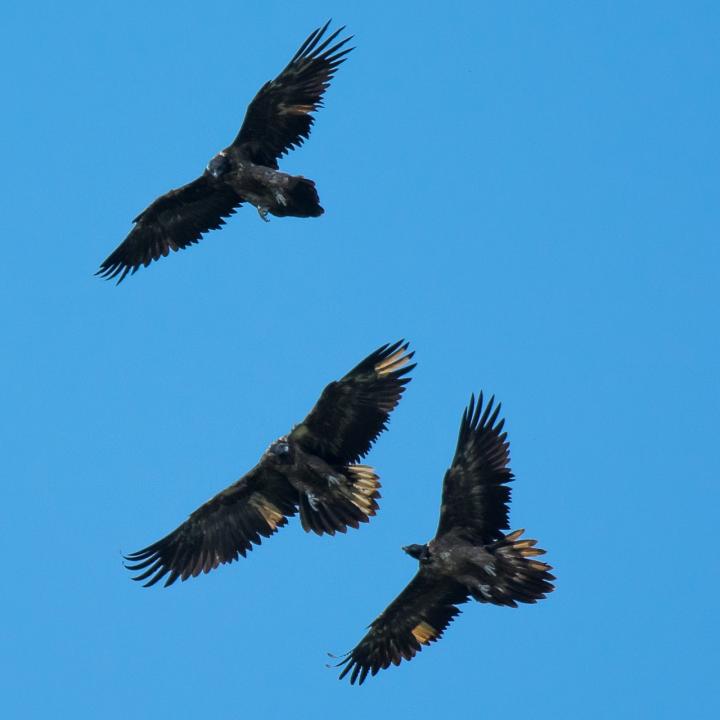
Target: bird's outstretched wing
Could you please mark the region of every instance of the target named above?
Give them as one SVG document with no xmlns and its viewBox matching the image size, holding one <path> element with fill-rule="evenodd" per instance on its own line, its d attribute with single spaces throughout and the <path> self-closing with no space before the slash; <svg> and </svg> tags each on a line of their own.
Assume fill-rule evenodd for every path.
<svg viewBox="0 0 720 720">
<path fill-rule="evenodd" d="M 483 409 L 483 396 L 481 392 L 476 405 L 474 395 L 463 413 L 455 455 L 451 466 L 445 474 L 439 525 L 436 535 L 440 536 L 454 529 L 468 529 L 485 543 L 502 538 L 504 529 L 508 529 L 508 506 L 512 490 L 506 485 L 515 478 L 509 468 L 509 444 L 503 431 L 504 419 L 498 420 L 501 405 L 497 405 L 493 412 L 494 396 Z"/>
<path fill-rule="evenodd" d="M 224 223 L 224 219 L 232 215 L 241 203 L 241 199 L 229 185 L 215 181 L 207 172 L 197 179 L 158 198 L 132 221 L 136 224 L 126 238 L 101 265 L 96 274 L 107 279 L 118 277 L 118 284 L 130 273 L 135 273 L 141 265 L 146 266 L 161 256 L 167 256 L 170 250 L 176 251 L 198 242 L 202 235 L 207 231 L 220 228 Z"/>
<path fill-rule="evenodd" d="M 338 67 L 353 48 L 342 48 L 352 37 L 346 38 L 332 44 L 344 27 L 340 28 L 323 40 L 323 36 L 329 25 L 329 21 L 323 27 L 315 30 L 311 33 L 285 68 L 277 77 L 264 85 L 251 102 L 240 130 L 232 145 L 248 159 L 257 164 L 277 168 L 277 160 L 290 150 L 301 145 L 309 135 L 315 118 L 310 114 L 322 106 L 322 97 Z"/>
<path fill-rule="evenodd" d="M 316 404 L 303 422 L 296 426 L 289 436 L 308 452 L 319 456 L 331 464 L 343 465 L 356 462 L 367 454 L 379 434 L 386 429 L 390 413 L 394 409 L 411 378 L 404 376 L 416 366 L 409 363 L 415 352 L 408 352 L 408 343 L 401 341 L 384 345 L 367 357 L 341 379 L 326 386 Z"/>
<path fill-rule="evenodd" d="M 126 556 L 128 570 L 139 573 L 132 579 L 145 582 L 144 586 L 152 586 L 168 574 L 165 586 L 172 585 L 179 577 L 182 581 L 214 569 L 220 564 L 232 562 L 252 549 L 252 544 L 260 545 L 262 536 L 269 537 L 297 512 L 297 493 L 282 475 L 265 471 L 260 463 L 236 483 L 219 493 L 191 514 L 188 520 L 167 536 L 144 549 Z"/>
<path fill-rule="evenodd" d="M 426 645 L 439 639 L 448 625 L 460 612 L 457 606 L 468 600 L 467 589 L 450 579 L 436 579 L 428 577 L 421 569 L 402 592 L 370 626 L 370 630 L 360 642 L 337 666 L 344 666 L 339 678 L 350 675 L 350 682 L 362 684 L 369 673 L 374 676 L 379 670 L 387 668 L 390 664 L 399 665 L 402 659 L 411 660 Z"/>
</svg>

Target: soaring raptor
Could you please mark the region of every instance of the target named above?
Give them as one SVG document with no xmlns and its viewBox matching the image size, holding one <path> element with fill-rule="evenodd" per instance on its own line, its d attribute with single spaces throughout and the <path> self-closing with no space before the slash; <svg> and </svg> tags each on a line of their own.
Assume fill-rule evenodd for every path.
<svg viewBox="0 0 720 720">
<path fill-rule="evenodd" d="M 414 657 L 424 646 L 439 639 L 447 626 L 460 612 L 457 606 L 472 598 L 480 602 L 517 607 L 517 602 L 534 603 L 553 590 L 551 566 L 533 559 L 545 551 L 535 547 L 537 540 L 521 539 L 524 529 L 509 533 L 508 512 L 511 491 L 507 484 L 514 479 L 509 467 L 509 444 L 503 431 L 504 420 L 498 421 L 500 404 L 493 410 L 493 397 L 484 409 L 482 392 L 476 405 L 473 395 L 462 417 L 456 452 L 451 466 L 445 474 L 439 524 L 435 537 L 426 544 L 413 544 L 402 549 L 419 562 L 419 570 L 409 584 L 381 615 L 372 622 L 369 631 L 356 647 L 341 660 L 341 679 L 349 674 L 351 683 L 362 683 L 368 675 Z"/>
<path fill-rule="evenodd" d="M 407 375 L 416 365 L 409 363 L 414 353 L 408 351 L 408 344 L 401 341 L 380 347 L 339 380 L 328 385 L 307 417 L 289 433 L 271 444 L 256 466 L 235 483 L 195 510 L 185 522 L 167 536 L 144 549 L 126 556 L 128 570 L 140 573 L 133 578 L 152 586 L 167 575 L 165 586 L 208 572 L 222 563 L 229 563 L 261 543 L 261 536 L 268 537 L 299 511 L 303 529 L 320 535 L 346 531 L 348 526 L 356 528 L 376 513 L 380 483 L 372 467 L 357 462 L 367 454 L 387 423 L 410 379 Z"/>
<path fill-rule="evenodd" d="M 314 119 L 311 113 L 322 107 L 322 97 L 336 71 L 352 48 L 344 47 L 351 37 L 334 42 L 344 26 L 323 39 L 330 22 L 311 33 L 282 72 L 262 87 L 250 104 L 239 132 L 232 144 L 213 157 L 199 178 L 158 198 L 133 220 L 134 227 L 123 242 L 101 265 L 97 274 L 108 279 L 118 277 L 118 284 L 129 274 L 169 253 L 196 243 L 206 231 L 220 228 L 243 202 L 252 203 L 265 221 L 268 213 L 278 216 L 317 217 L 323 213 L 313 181 L 300 176 L 292 176 L 278 171 L 278 160 L 293 148 L 300 146 L 309 135 Z"/>
</svg>

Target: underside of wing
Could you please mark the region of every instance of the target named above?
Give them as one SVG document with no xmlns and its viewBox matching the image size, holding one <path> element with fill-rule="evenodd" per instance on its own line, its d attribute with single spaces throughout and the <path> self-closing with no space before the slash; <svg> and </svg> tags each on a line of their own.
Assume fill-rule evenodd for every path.
<svg viewBox="0 0 720 720">
<path fill-rule="evenodd" d="M 462 416 L 457 446 L 451 467 L 446 473 L 444 481 L 438 536 L 459 529 L 468 529 L 483 542 L 490 542 L 503 537 L 502 531 L 508 528 L 508 507 L 512 491 L 508 485 L 514 478 L 508 466 L 510 457 L 507 435 L 503 430 L 505 419 L 499 419 L 500 403 L 493 410 L 494 396 L 483 408 L 483 396 L 481 392 L 476 405 L 474 395 Z"/>
<path fill-rule="evenodd" d="M 308 451 L 323 458 L 329 463 L 342 465 L 356 462 L 367 454 L 380 433 L 386 429 L 390 414 L 397 404 L 411 378 L 406 376 L 416 365 L 409 362 L 415 353 L 408 351 L 408 343 L 400 341 L 395 343 L 384 345 L 367 357 L 340 380 L 331 383 L 324 389 L 320 398 L 305 420 L 293 429 L 291 437 Z"/>
<path fill-rule="evenodd" d="M 225 224 L 224 219 L 232 215 L 241 203 L 241 199 L 233 189 L 224 183 L 216 181 L 206 173 L 187 185 L 169 192 L 155 200 L 150 206 L 134 219 L 135 225 L 126 238 L 102 264 L 96 274 L 107 279 L 118 277 L 118 285 L 129 273 L 133 274 L 142 266 L 147 266 L 153 261 L 169 253 L 198 242 L 202 235 Z"/>
<path fill-rule="evenodd" d="M 322 97 L 338 67 L 344 62 L 345 57 L 353 48 L 342 48 L 352 38 L 348 37 L 333 44 L 343 27 L 322 40 L 329 22 L 312 32 L 283 71 L 273 80 L 266 83 L 257 94 L 249 106 L 241 130 L 232 145 L 253 163 L 277 168 L 277 160 L 294 147 L 300 146 L 309 135 L 315 118 L 310 114 L 322 106 Z"/>
<path fill-rule="evenodd" d="M 152 586 L 166 576 L 165 587 L 171 585 L 179 578 L 183 581 L 209 571 L 225 563 L 230 563 L 261 543 L 261 537 L 269 537 L 297 512 L 297 493 L 284 477 L 265 472 L 259 464 L 239 481 L 214 497 L 190 515 L 188 520 L 167 536 L 144 549 L 126 556 L 129 563 L 126 567 L 137 574 L 133 580 L 144 581 L 144 586 Z"/>
<path fill-rule="evenodd" d="M 363 683 L 368 674 L 375 675 L 379 670 L 388 668 L 391 664 L 398 665 L 403 659 L 410 660 L 426 645 L 439 639 L 448 625 L 460 612 L 457 606 L 468 600 L 467 590 L 450 580 L 435 581 L 427 577 L 421 570 L 395 600 L 371 625 L 369 631 L 357 646 L 345 656 L 338 666 L 344 666 L 339 679 L 349 675 L 351 683 Z"/>
</svg>

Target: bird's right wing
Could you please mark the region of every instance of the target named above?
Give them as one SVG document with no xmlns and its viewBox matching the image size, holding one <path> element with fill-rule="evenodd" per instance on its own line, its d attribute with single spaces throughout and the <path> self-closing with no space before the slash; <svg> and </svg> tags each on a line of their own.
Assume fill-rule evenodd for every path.
<svg viewBox="0 0 720 720">
<path fill-rule="evenodd" d="M 506 485 L 514 479 L 509 467 L 509 444 L 503 431 L 504 419 L 499 420 L 500 404 L 493 411 L 494 397 L 483 407 L 483 396 L 481 392 L 476 405 L 474 395 L 462 416 L 457 446 L 453 461 L 444 478 L 439 526 L 436 535 L 440 536 L 455 529 L 467 529 L 485 544 L 503 537 L 502 531 L 508 528 L 508 506 L 512 490 Z"/>
<path fill-rule="evenodd" d="M 233 561 L 261 543 L 261 536 L 268 537 L 285 524 L 297 511 L 297 493 L 283 476 L 264 469 L 260 463 L 240 480 L 218 494 L 192 513 L 186 521 L 170 534 L 149 546 L 125 557 L 131 563 L 126 566 L 129 570 L 140 573 L 132 579 L 145 582 L 144 586 L 152 586 L 169 573 L 164 585 L 169 586 L 179 578 L 184 581 L 203 572 L 207 573 L 221 564 Z"/>
<path fill-rule="evenodd" d="M 177 251 L 197 242 L 206 231 L 220 228 L 224 223 L 224 219 L 232 215 L 241 203 L 241 198 L 229 185 L 216 181 L 207 172 L 197 179 L 179 188 L 172 190 L 158 198 L 132 221 L 136 224 L 126 238 L 101 265 L 96 274 L 107 279 L 114 278 L 119 275 L 118 284 L 130 273 L 135 273 L 141 265 L 146 266 L 161 256 L 167 256 L 170 250 Z"/>
<path fill-rule="evenodd" d="M 304 420 L 292 430 L 290 437 L 308 452 L 320 456 L 327 462 L 340 465 L 356 462 L 367 454 L 380 433 L 386 429 L 390 414 L 398 403 L 410 378 L 405 376 L 416 366 L 409 363 L 415 352 L 408 352 L 408 343 L 401 341 L 384 345 L 368 356 L 342 378 L 327 385 L 316 404 Z"/>
<path fill-rule="evenodd" d="M 468 600 L 467 590 L 461 585 L 449 579 L 432 579 L 421 569 L 402 592 L 370 626 L 370 630 L 360 642 L 337 666 L 344 666 L 340 676 L 340 680 L 350 673 L 350 682 L 362 684 L 369 673 L 374 676 L 379 670 L 388 668 L 390 664 L 399 665 L 402 659 L 411 660 L 426 645 L 439 639 L 448 625 L 460 612 L 457 606 Z"/>
<path fill-rule="evenodd" d="M 324 35 L 329 25 L 329 20 L 326 25 L 313 31 L 281 73 L 273 80 L 265 83 L 250 104 L 241 128 L 233 143 L 234 147 L 254 163 L 276 168 L 278 159 L 294 147 L 300 146 L 309 135 L 314 121 L 312 113 L 322 106 L 322 98 L 336 71 L 352 48 L 342 48 L 351 38 L 335 41 L 344 28 L 340 28 L 323 40 Z"/>
</svg>

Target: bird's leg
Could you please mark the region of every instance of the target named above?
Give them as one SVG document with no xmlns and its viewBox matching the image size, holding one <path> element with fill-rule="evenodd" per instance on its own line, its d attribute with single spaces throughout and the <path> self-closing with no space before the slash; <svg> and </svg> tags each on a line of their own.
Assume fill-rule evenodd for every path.
<svg viewBox="0 0 720 720">
<path fill-rule="evenodd" d="M 266 207 L 260 206 L 258 204 L 257 209 L 258 213 L 261 219 L 265 222 L 269 222 L 269 219 L 267 217 L 268 213 L 268 209 Z"/>
</svg>

